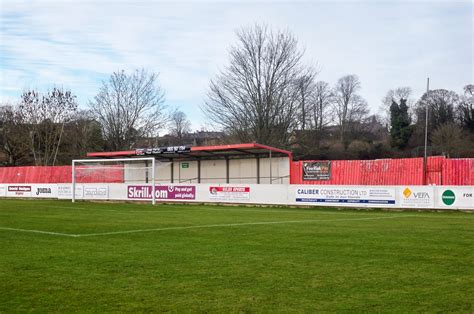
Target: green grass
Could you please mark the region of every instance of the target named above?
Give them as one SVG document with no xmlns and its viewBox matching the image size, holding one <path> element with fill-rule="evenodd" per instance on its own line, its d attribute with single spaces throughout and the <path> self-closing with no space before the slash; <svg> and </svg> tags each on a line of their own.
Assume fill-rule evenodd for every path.
<svg viewBox="0 0 474 314">
<path fill-rule="evenodd" d="M 343 210 L 324 208 L 308 209 L 232 207 L 208 206 L 123 204 L 53 201 L 0 200 L 0 312 L 25 311 L 55 312 L 150 311 L 196 312 L 260 312 L 371 311 L 396 312 L 443 311 L 470 312 L 474 311 L 474 215 L 455 212 L 398 212 Z M 5 228 L 54 232 L 62 234 L 49 234 L 15 230 Z M 109 232 L 133 231 L 144 229 L 162 229 L 128 233 L 102 234 Z M 285 222 L 289 223 L 255 224 L 261 222 Z"/>
</svg>

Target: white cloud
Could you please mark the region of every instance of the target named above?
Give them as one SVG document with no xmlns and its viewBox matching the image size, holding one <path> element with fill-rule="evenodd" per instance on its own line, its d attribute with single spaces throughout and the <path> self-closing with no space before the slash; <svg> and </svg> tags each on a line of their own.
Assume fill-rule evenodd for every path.
<svg viewBox="0 0 474 314">
<path fill-rule="evenodd" d="M 317 63 L 322 70 L 319 78 L 333 84 L 340 76 L 351 73 L 359 74 L 363 86 L 362 95 L 367 98 L 374 112 L 386 91 L 397 86 L 411 86 L 418 97 L 423 92 L 426 76 L 430 76 L 435 88 L 446 88 L 460 91 L 463 85 L 473 81 L 472 64 L 472 2 L 385 1 L 381 3 L 372 1 L 329 2 L 307 1 L 297 2 L 271 1 L 256 2 L 202 1 L 187 2 L 97 1 L 14 1 L 0 0 L 0 70 L 0 98 L 13 97 L 28 87 L 46 88 L 56 84 L 64 85 L 79 94 L 83 104 L 99 90 L 100 82 L 112 72 L 121 69 L 130 70 L 143 67 L 160 73 L 160 80 L 166 91 L 168 104 L 179 105 L 192 119 L 195 126 L 202 124 L 203 118 L 199 109 L 205 98 L 208 82 L 226 63 L 229 46 L 235 41 L 234 31 L 242 26 L 262 22 L 278 28 L 288 28 L 295 34 L 306 49 L 306 60 L 311 63 Z"/>
</svg>

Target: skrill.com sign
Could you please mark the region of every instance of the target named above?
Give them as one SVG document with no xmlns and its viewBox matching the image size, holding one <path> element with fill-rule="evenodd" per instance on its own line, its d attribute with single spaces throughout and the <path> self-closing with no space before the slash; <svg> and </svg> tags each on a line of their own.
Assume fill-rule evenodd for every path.
<svg viewBox="0 0 474 314">
<path fill-rule="evenodd" d="M 171 185 L 160 185 L 155 187 L 155 199 L 172 200 L 194 200 L 196 197 L 196 186 Z M 129 185 L 127 188 L 127 199 L 152 199 L 152 186 L 140 185 Z"/>
</svg>

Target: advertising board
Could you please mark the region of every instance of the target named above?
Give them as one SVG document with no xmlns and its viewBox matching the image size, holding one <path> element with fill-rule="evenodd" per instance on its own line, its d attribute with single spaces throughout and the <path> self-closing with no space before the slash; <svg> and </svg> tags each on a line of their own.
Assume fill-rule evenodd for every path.
<svg viewBox="0 0 474 314">
<path fill-rule="evenodd" d="M 9 197 L 28 197 L 32 196 L 32 189 L 31 185 L 8 185 L 7 187 L 6 196 Z"/>
<path fill-rule="evenodd" d="M 249 184 L 240 186 L 223 184 L 185 185 L 168 185 L 156 185 L 154 189 L 156 200 L 215 202 L 252 203 L 288 205 L 339 205 L 359 207 L 372 207 L 422 208 L 467 209 L 474 210 L 474 186 L 345 186 L 323 185 L 257 185 Z M 152 185 L 104 184 L 77 184 L 76 189 L 76 199 L 105 200 L 152 200 Z M 67 199 L 72 199 L 72 184 L 0 184 L 0 197 L 50 198 Z"/>
<path fill-rule="evenodd" d="M 172 185 L 156 185 L 154 191 L 155 189 L 155 198 L 158 200 L 194 200 L 196 197 L 196 186 Z M 150 200 L 153 198 L 152 191 L 152 186 L 148 185 L 127 185 L 127 199 L 134 199 L 138 200 L 145 199 Z"/>
<path fill-rule="evenodd" d="M 464 187 L 460 186 L 454 187 L 437 187 L 438 192 L 436 196 L 436 203 L 437 207 L 448 208 L 474 208 L 474 187 Z"/>
<path fill-rule="evenodd" d="M 83 191 L 84 199 L 108 199 L 108 194 L 109 190 L 108 189 L 108 185 L 88 185 L 83 187 L 84 193 Z"/>
<path fill-rule="evenodd" d="M 331 161 L 316 161 L 312 162 L 303 162 L 302 168 L 303 176 L 303 180 L 330 180 L 331 178 Z"/>
<path fill-rule="evenodd" d="M 209 197 L 211 200 L 232 201 L 246 200 L 250 200 L 250 186 L 243 187 L 221 186 L 210 186 L 209 189 Z"/>
<path fill-rule="evenodd" d="M 58 184 L 57 187 L 58 198 L 61 199 L 71 199 L 72 197 L 72 185 L 70 184 Z M 84 192 L 84 190 L 82 185 L 76 185 L 75 197 L 79 199 L 83 198 Z"/>
<path fill-rule="evenodd" d="M 400 207 L 422 208 L 430 208 L 434 207 L 434 188 L 430 186 L 402 186 L 398 188 Z"/>
<path fill-rule="evenodd" d="M 168 154 L 183 153 L 190 152 L 192 147 L 188 146 L 169 146 L 167 147 L 143 148 L 139 148 L 135 150 L 136 156 L 157 155 Z"/>
<path fill-rule="evenodd" d="M 368 187 L 346 186 L 300 186 L 296 188 L 296 202 L 303 203 L 332 203 L 355 204 L 378 204 L 395 205 L 395 194 L 396 196 L 395 188 L 389 187 Z"/>
<path fill-rule="evenodd" d="M 57 198 L 58 196 L 58 189 L 56 184 L 46 184 L 42 185 L 34 184 L 36 185 L 32 185 L 32 195 L 33 197 L 42 198 Z"/>
</svg>

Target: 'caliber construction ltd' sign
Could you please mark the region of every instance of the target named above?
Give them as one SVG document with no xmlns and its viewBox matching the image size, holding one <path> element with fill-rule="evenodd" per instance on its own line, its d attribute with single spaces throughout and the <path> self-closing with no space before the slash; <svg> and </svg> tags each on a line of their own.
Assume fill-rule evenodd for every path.
<svg viewBox="0 0 474 314">
<path fill-rule="evenodd" d="M 194 200 L 196 197 L 196 186 L 170 185 L 160 185 L 155 187 L 154 191 L 155 193 L 155 199 L 170 200 Z M 152 193 L 153 189 L 152 186 L 140 185 L 129 185 L 127 188 L 127 198 L 140 200 L 141 199 L 146 199 L 150 200 L 154 197 Z"/>
<path fill-rule="evenodd" d="M 309 180 L 307 181 L 316 180 L 330 180 L 331 178 L 331 161 L 315 161 L 313 162 L 303 162 L 303 180 Z"/>
<path fill-rule="evenodd" d="M 296 189 L 296 202 L 307 203 L 336 203 L 383 204 L 391 205 L 395 204 L 395 199 L 396 193 L 394 188 L 386 187 L 367 188 L 365 187 L 355 187 L 331 186 L 305 187 L 301 186 Z"/>
</svg>

